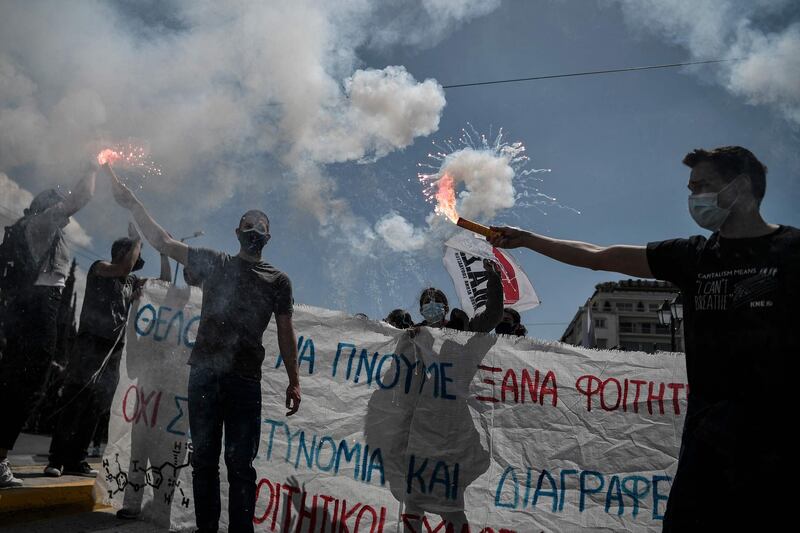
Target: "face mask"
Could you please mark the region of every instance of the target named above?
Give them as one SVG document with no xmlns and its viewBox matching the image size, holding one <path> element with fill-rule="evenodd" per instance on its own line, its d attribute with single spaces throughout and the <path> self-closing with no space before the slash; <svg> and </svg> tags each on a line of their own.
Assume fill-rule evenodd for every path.
<svg viewBox="0 0 800 533">
<path fill-rule="evenodd" d="M 131 271 L 137 271 L 143 268 L 145 262 L 140 256 L 132 268 Z"/>
<path fill-rule="evenodd" d="M 444 318 L 445 314 L 445 308 L 444 304 L 436 302 L 429 302 L 421 305 L 421 313 L 427 322 L 433 324 L 441 322 Z"/>
<path fill-rule="evenodd" d="M 238 237 L 240 243 L 246 252 L 252 255 L 260 255 L 263 248 L 267 243 L 268 239 L 268 235 L 260 233 L 254 229 L 248 230 L 239 230 Z"/>
<path fill-rule="evenodd" d="M 700 227 L 713 231 L 718 231 L 730 214 L 730 208 L 721 208 L 718 204 L 718 196 L 735 182 L 731 182 L 718 192 L 714 193 L 705 193 L 693 194 L 689 196 L 688 201 L 689 211 L 691 216 Z M 735 204 L 738 199 L 738 194 L 731 206 Z"/>
</svg>

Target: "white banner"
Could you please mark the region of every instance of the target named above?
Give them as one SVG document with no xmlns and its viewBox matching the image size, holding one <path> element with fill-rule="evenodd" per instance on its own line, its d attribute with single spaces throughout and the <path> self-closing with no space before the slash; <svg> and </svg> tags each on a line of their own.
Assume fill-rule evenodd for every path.
<svg viewBox="0 0 800 533">
<path fill-rule="evenodd" d="M 423 328 L 415 337 L 382 323 L 368 322 L 328 310 L 298 306 L 295 312 L 303 400 L 298 414 L 285 418 L 284 393 L 288 381 L 278 351 L 274 325 L 264 336 L 262 431 L 256 466 L 259 481 L 255 517 L 255 531 L 369 532 L 408 531 L 449 533 L 448 522 L 464 515 L 470 523 L 460 532 L 482 533 L 595 530 L 659 531 L 677 461 L 687 391 L 683 357 L 672 354 L 597 351 L 558 344 Z M 115 507 L 141 509 L 145 519 L 181 531 L 190 530 L 194 520 L 187 405 L 188 355 L 196 332 L 200 294 L 170 290 L 161 282 L 150 282 L 132 317 L 109 429 L 109 443 L 98 480 L 98 496 Z M 225 466 L 221 460 L 222 524 L 226 523 L 227 491 Z"/>
<path fill-rule="evenodd" d="M 446 242 L 445 254 L 443 260 L 445 266 L 453 281 L 462 308 L 469 316 L 473 316 L 485 307 L 487 296 L 487 279 L 482 259 L 489 259 L 499 266 L 504 296 L 504 307 L 509 307 L 521 312 L 537 307 L 540 302 L 531 282 L 523 270 L 507 251 L 492 247 L 484 238 L 476 238 L 468 232 L 460 232 Z"/>
</svg>

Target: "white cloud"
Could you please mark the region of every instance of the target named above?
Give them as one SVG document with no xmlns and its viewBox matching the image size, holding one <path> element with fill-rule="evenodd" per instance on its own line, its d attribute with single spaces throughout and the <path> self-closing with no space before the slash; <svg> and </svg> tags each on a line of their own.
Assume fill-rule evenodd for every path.
<svg viewBox="0 0 800 533">
<path fill-rule="evenodd" d="M 742 59 L 710 67 L 700 67 L 697 73 L 713 73 L 714 79 L 732 93 L 754 104 L 766 104 L 775 108 L 788 120 L 800 126 L 800 10 L 795 0 L 707 0 L 700 2 L 688 2 L 684 0 L 615 0 L 620 4 L 630 26 L 637 31 L 657 33 L 686 48 L 694 59 Z"/>
<path fill-rule="evenodd" d="M 0 212 L 3 216 L 3 220 L 7 220 L 10 223 L 21 217 L 24 209 L 28 208 L 33 198 L 33 194 L 29 191 L 21 187 L 4 173 L 0 171 Z M 92 240 L 83 227 L 76 221 L 72 218 L 69 224 L 64 228 L 65 236 L 71 242 L 80 246 L 88 247 L 92 245 Z"/>
<path fill-rule="evenodd" d="M 408 252 L 420 250 L 425 246 L 427 241 L 425 232 L 419 228 L 415 228 L 410 222 L 400 215 L 396 213 L 391 213 L 386 215 L 377 222 L 375 226 L 375 231 L 385 242 L 392 250 L 400 252 Z"/>
<path fill-rule="evenodd" d="M 320 222 L 353 215 L 336 195 L 336 183 L 323 171 L 325 163 L 374 159 L 410 145 L 415 138 L 436 132 L 445 102 L 443 91 L 435 80 L 418 81 L 401 66 L 364 70 L 356 53 L 360 46 L 432 45 L 462 23 L 495 9 L 500 0 L 404 0 L 390 3 L 361 0 L 267 2 L 243 0 L 235 3 L 195 0 L 115 4 L 93 0 L 68 5 L 57 0 L 3 3 L 0 12 L 0 169 L 30 168 L 29 187 L 34 190 L 55 183 L 72 186 L 85 159 L 105 143 L 133 138 L 147 142 L 165 177 L 147 183 L 148 191 L 184 206 L 216 206 L 255 183 L 238 169 L 267 153 L 287 168 L 288 185 L 303 208 L 314 207 Z M 103 230 L 103 221 L 97 215 L 92 229 Z"/>
</svg>

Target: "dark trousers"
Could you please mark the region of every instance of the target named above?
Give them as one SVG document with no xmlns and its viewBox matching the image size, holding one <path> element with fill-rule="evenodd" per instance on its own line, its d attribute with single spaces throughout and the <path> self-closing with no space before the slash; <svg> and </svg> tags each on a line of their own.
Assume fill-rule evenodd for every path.
<svg viewBox="0 0 800 533">
<path fill-rule="evenodd" d="M 45 384 L 54 355 L 57 333 L 57 319 L 61 296 L 61 287 L 36 287 L 30 289 L 11 306 L 7 320 L 4 326 L 7 344 L 0 362 L 0 421 L 0 448 L 12 449 L 26 421 L 36 404 L 37 396 Z"/>
<path fill-rule="evenodd" d="M 228 472 L 229 492 L 229 533 L 253 532 L 256 483 L 256 472 L 252 464 L 258 449 L 261 425 L 261 385 L 259 380 L 245 378 L 228 372 L 192 366 L 188 386 L 190 428 L 193 451 L 192 457 L 194 502 L 197 528 L 202 532 L 216 532 L 221 511 L 220 502 L 219 462 L 224 428 L 225 449 L 224 458 Z"/>
<path fill-rule="evenodd" d="M 49 463 L 54 466 L 67 467 L 77 466 L 86 459 L 86 450 L 90 444 L 98 422 L 110 408 L 119 379 L 119 365 L 123 346 L 115 341 L 82 333 L 78 338 L 75 348 L 76 352 L 66 367 L 66 377 L 50 449 Z M 70 368 L 87 361 L 99 361 L 88 368 Z M 106 356 L 110 356 L 105 366 L 101 366 Z"/>
</svg>

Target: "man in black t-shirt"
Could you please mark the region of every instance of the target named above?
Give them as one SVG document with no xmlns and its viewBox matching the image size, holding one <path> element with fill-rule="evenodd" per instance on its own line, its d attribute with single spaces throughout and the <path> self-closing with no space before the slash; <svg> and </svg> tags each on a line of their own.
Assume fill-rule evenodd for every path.
<svg viewBox="0 0 800 533">
<path fill-rule="evenodd" d="M 297 347 L 292 322 L 293 300 L 290 280 L 286 275 L 260 259 L 262 250 L 270 238 L 268 217 L 259 210 L 248 211 L 241 218 L 235 232 L 240 244 L 239 253 L 234 256 L 210 250 L 193 248 L 172 238 L 151 217 L 132 192 L 115 177 L 110 167 L 105 166 L 111 176 L 114 197 L 120 205 L 130 210 L 148 241 L 154 248 L 185 265 L 204 292 L 198 333 L 189 361 L 191 367 L 188 390 L 190 431 L 193 445 L 192 465 L 195 514 L 199 532 L 217 532 L 220 513 L 219 477 L 218 467 L 224 426 L 225 454 L 229 485 L 229 532 L 252 532 L 256 489 L 256 473 L 252 464 L 258 449 L 261 426 L 261 367 L 264 357 L 262 336 L 274 313 L 276 317 L 278 342 L 289 379 L 286 395 L 287 416 L 296 413 L 301 399 L 297 364 Z"/>
<path fill-rule="evenodd" d="M 788 488 L 794 449 L 790 454 L 788 432 L 795 413 L 790 393 L 794 388 L 794 361 L 800 353 L 800 336 L 795 332 L 800 316 L 800 229 L 767 223 L 759 213 L 766 186 L 766 167 L 747 149 L 733 146 L 691 152 L 682 160 L 690 169 L 688 208 L 694 221 L 713 234 L 650 243 L 646 246 L 599 246 L 581 242 L 553 239 L 515 228 L 497 227 L 491 244 L 507 248 L 526 247 L 569 265 L 669 281 L 677 285 L 683 294 L 686 363 L 690 392 L 677 471 L 667 505 L 664 531 L 687 531 L 757 527 L 766 529 L 793 515 Z"/>
<path fill-rule="evenodd" d="M 101 260 L 92 263 L 88 273 L 76 344 L 67 363 L 56 425 L 51 443 L 49 460 L 44 472 L 46 476 L 57 477 L 65 474 L 91 476 L 98 474 L 86 461 L 86 453 L 99 417 L 110 407 L 119 378 L 119 367 L 129 309 L 141 280 L 131 273 L 142 268 L 144 262 L 141 258 L 141 239 L 121 238 L 112 243 L 110 262 Z"/>
</svg>

